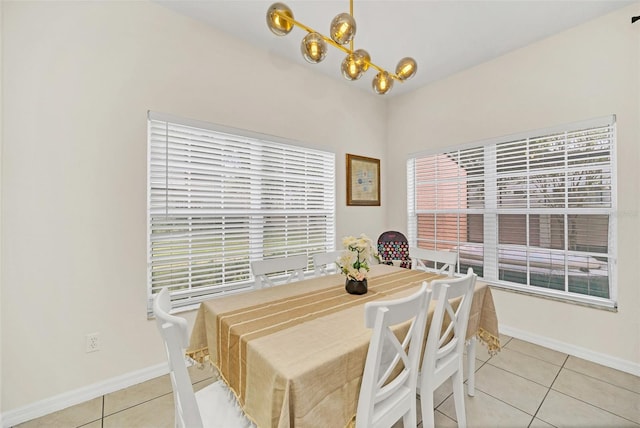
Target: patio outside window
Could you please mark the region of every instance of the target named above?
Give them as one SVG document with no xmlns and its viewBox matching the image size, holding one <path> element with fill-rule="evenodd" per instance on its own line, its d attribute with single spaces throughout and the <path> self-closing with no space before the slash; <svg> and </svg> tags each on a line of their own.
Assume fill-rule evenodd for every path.
<svg viewBox="0 0 640 428">
<path fill-rule="evenodd" d="M 425 248 L 458 252 L 460 272 L 472 267 L 477 274 L 494 285 L 599 306 L 616 307 L 615 268 L 616 253 L 614 220 L 615 204 L 615 117 L 609 117 L 496 139 L 438 153 L 424 153 L 413 156 L 407 161 L 409 236 L 410 244 Z"/>
</svg>

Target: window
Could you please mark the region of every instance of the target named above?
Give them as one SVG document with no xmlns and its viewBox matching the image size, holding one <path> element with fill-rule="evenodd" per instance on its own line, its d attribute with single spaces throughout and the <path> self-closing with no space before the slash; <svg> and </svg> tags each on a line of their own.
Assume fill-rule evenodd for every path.
<svg viewBox="0 0 640 428">
<path fill-rule="evenodd" d="M 498 286 L 606 307 L 614 307 L 616 298 L 614 285 L 616 252 L 614 228 L 615 196 L 614 159 L 615 145 L 615 116 L 604 118 L 482 142 L 440 153 L 419 154 L 410 158 L 407 162 L 409 235 L 410 245 L 430 249 L 458 252 L 460 272 L 470 267 L 485 280 Z"/>
<path fill-rule="evenodd" d="M 174 307 L 191 305 L 215 294 L 228 293 L 250 288 L 254 283 L 249 264 L 252 260 L 286 256 L 304 253 L 309 255 L 333 249 L 335 240 L 335 154 L 299 146 L 275 138 L 188 120 L 174 118 L 151 112 L 148 121 L 148 292 L 150 313 L 152 297 L 160 288 L 169 287 Z"/>
</svg>

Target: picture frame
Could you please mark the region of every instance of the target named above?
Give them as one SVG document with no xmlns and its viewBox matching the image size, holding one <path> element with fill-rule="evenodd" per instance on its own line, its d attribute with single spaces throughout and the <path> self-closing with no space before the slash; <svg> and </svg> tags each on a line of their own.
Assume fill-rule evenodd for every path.
<svg viewBox="0 0 640 428">
<path fill-rule="evenodd" d="M 346 160 L 347 202 L 347 206 L 380 206 L 380 160 L 378 159 L 350 154 L 346 154 Z"/>
</svg>

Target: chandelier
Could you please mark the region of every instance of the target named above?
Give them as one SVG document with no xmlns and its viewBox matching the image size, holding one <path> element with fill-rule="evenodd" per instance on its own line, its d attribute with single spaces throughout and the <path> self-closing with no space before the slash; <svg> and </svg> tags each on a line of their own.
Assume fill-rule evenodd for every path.
<svg viewBox="0 0 640 428">
<path fill-rule="evenodd" d="M 401 59 L 396 66 L 395 74 L 388 72 L 372 62 L 369 53 L 363 49 L 354 50 L 354 39 L 356 31 L 356 24 L 353 14 L 353 0 L 350 0 L 350 13 L 339 13 L 332 21 L 330 27 L 330 38 L 295 20 L 291 9 L 286 5 L 280 2 L 272 4 L 267 10 L 266 19 L 268 27 L 273 33 L 279 36 L 287 35 L 295 25 L 308 33 L 301 41 L 301 51 L 305 60 L 313 64 L 321 62 L 327 55 L 328 45 L 332 45 L 347 54 L 341 65 L 341 72 L 346 79 L 352 81 L 358 80 L 371 67 L 378 71 L 372 82 L 373 91 L 381 95 L 388 93 L 391 89 L 395 80 L 402 82 L 414 76 L 417 70 L 417 63 L 413 58 L 407 57 Z"/>
</svg>

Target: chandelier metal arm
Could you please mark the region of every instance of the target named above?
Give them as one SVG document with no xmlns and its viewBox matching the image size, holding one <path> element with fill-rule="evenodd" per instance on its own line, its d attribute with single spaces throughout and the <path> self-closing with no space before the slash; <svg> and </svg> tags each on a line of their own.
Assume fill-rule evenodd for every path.
<svg viewBox="0 0 640 428">
<path fill-rule="evenodd" d="M 290 17 L 278 11 L 274 11 L 273 13 L 281 18 L 286 21 L 310 33 L 316 33 L 326 42 L 339 49 L 345 53 L 350 54 L 354 54 L 353 45 L 353 39 L 350 43 L 350 48 L 348 48 L 335 42 L 335 41 L 321 33 Z M 365 59 L 362 60 L 375 69 L 380 72 L 386 72 L 386 70 L 372 62 Z M 388 72 L 389 77 L 400 82 L 405 82 L 395 74 Z"/>
<path fill-rule="evenodd" d="M 291 9 L 283 3 L 278 2 L 274 3 L 268 8 L 266 18 L 268 28 L 277 36 L 284 36 L 290 33 L 294 27 L 299 27 L 307 33 L 302 40 L 300 47 L 302 55 L 307 62 L 314 64 L 321 62 L 326 56 L 329 44 L 347 54 L 341 64 L 340 69 L 344 78 L 350 81 L 358 80 L 370 67 L 378 71 L 372 82 L 372 88 L 375 93 L 383 95 L 389 92 L 393 86 L 393 80 L 403 82 L 413 77 L 417 70 L 417 63 L 412 57 L 404 57 L 398 63 L 394 73 L 389 73 L 383 68 L 372 62 L 369 53 L 364 49 L 354 49 L 354 41 L 356 30 L 356 22 L 353 16 L 353 0 L 350 0 L 350 12 L 337 14 L 331 22 L 330 31 L 330 38 L 296 20 Z"/>
</svg>

